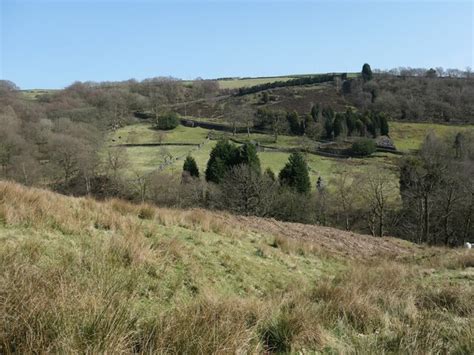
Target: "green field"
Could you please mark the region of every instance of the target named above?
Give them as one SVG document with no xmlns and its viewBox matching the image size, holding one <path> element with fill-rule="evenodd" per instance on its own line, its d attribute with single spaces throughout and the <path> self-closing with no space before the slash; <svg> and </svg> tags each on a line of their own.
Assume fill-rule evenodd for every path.
<svg viewBox="0 0 474 355">
<path fill-rule="evenodd" d="M 466 125 L 462 126 L 427 123 L 414 123 L 390 122 L 390 136 L 394 142 L 397 149 L 406 152 L 412 150 L 418 149 L 428 133 L 433 132 L 438 136 L 443 137 L 451 137 L 454 142 L 455 135 L 459 132 L 474 132 L 474 125 Z"/>
<path fill-rule="evenodd" d="M 108 140 L 108 145 L 112 146 L 120 144 L 179 143 L 189 143 L 202 144 L 198 146 L 185 146 L 125 147 L 129 162 L 125 173 L 130 176 L 149 173 L 157 169 L 167 160 L 169 163 L 163 169 L 168 172 L 180 174 L 185 157 L 189 154 L 194 157 L 201 172 L 205 171 L 209 155 L 217 141 L 207 139 L 209 130 L 198 127 L 194 128 L 181 126 L 169 131 L 160 131 L 153 129 L 149 123 L 142 123 L 124 127 L 110 134 Z M 394 180 L 398 181 L 396 168 L 399 157 L 388 153 L 377 153 L 373 156 L 365 159 L 353 158 L 342 159 L 325 157 L 311 154 L 305 154 L 310 171 L 310 176 L 313 188 L 319 176 L 325 181 L 328 182 L 338 174 L 343 171 L 351 173 L 363 174 L 374 168 L 383 169 L 393 176 Z M 432 131 L 443 137 L 454 136 L 457 132 L 473 130 L 474 126 L 451 126 L 436 124 L 390 122 L 390 135 L 398 149 L 406 152 L 418 148 L 427 134 Z M 242 141 L 253 141 L 269 147 L 296 148 L 304 146 L 308 147 L 317 144 L 306 137 L 301 137 L 280 135 L 275 143 L 273 136 L 269 135 L 253 133 L 249 136 L 243 133 L 233 136 L 229 133 L 214 132 L 214 135 L 222 135 Z M 267 149 L 258 153 L 263 169 L 270 168 L 276 175 L 288 161 L 289 153 Z"/>
<path fill-rule="evenodd" d="M 188 154 L 194 157 L 201 172 L 205 171 L 210 152 L 216 143 L 216 140 L 207 140 L 208 130 L 201 128 L 193 128 L 180 126 L 173 130 L 164 132 L 152 129 L 150 124 L 137 124 L 122 128 L 110 134 L 108 142 L 111 146 L 119 144 L 133 144 L 158 143 L 161 138 L 161 143 L 198 143 L 202 146 L 168 146 L 126 147 L 128 165 L 125 171 L 127 176 L 133 176 L 137 174 L 146 174 L 158 169 L 168 159 L 170 163 L 164 167 L 164 171 L 172 173 L 180 173 L 185 158 Z M 364 159 L 351 158 L 345 159 L 331 158 L 305 153 L 310 171 L 310 178 L 314 189 L 318 177 L 322 177 L 324 181 L 328 182 L 337 174 L 343 171 L 354 173 L 363 173 L 374 167 L 382 168 L 392 174 L 397 179 L 395 168 L 398 157 L 383 153 L 377 153 L 373 157 Z M 300 147 L 304 145 L 308 146 L 315 143 L 306 138 L 291 136 L 280 135 L 276 144 L 272 136 L 263 134 L 253 134 L 249 137 L 245 134 L 239 134 L 234 138 L 244 141 L 249 140 L 273 147 L 292 148 Z M 282 169 L 288 160 L 289 153 L 267 149 L 258 153 L 263 170 L 269 168 L 276 174 Z M 222 134 L 231 137 L 229 134 Z"/>
<path fill-rule="evenodd" d="M 238 89 L 244 87 L 248 87 L 263 84 L 265 84 L 277 81 L 286 81 L 295 78 L 293 77 L 266 77 L 264 78 L 256 78 L 240 79 L 220 80 L 218 81 L 220 89 Z"/>
</svg>

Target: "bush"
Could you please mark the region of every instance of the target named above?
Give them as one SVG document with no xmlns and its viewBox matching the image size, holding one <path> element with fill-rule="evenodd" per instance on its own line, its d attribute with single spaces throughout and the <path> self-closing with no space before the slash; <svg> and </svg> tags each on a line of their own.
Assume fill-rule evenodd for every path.
<svg viewBox="0 0 474 355">
<path fill-rule="evenodd" d="M 159 116 L 155 124 L 155 128 L 162 130 L 170 130 L 176 128 L 179 124 L 180 122 L 178 114 L 174 112 L 170 112 Z"/>
<path fill-rule="evenodd" d="M 371 139 L 367 138 L 363 138 L 353 143 L 351 149 L 351 154 L 357 156 L 369 156 L 375 152 L 376 150 L 376 146 L 375 142 Z"/>
</svg>

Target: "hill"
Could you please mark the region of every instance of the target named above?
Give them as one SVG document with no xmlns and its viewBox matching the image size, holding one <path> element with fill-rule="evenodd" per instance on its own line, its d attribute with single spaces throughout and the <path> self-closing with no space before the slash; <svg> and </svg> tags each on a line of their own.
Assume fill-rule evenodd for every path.
<svg viewBox="0 0 474 355">
<path fill-rule="evenodd" d="M 355 351 L 368 353 L 397 352 L 434 352 L 471 353 L 474 349 L 473 335 L 474 254 L 464 251 L 418 246 L 393 238 L 374 238 L 329 228 L 217 213 L 198 209 L 178 210 L 131 204 L 120 200 L 96 201 L 90 198 L 75 198 L 0 181 L 0 353 L 34 353 L 41 352 L 140 353 L 161 352 L 180 353 L 325 351 L 337 353 Z"/>
</svg>

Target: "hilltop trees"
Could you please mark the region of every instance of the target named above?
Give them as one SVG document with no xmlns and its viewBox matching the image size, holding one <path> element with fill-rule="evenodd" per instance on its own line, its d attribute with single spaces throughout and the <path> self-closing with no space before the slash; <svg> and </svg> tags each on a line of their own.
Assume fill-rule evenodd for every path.
<svg viewBox="0 0 474 355">
<path fill-rule="evenodd" d="M 362 77 L 365 83 L 366 82 L 372 80 L 373 76 L 373 74 L 371 68 L 369 64 L 365 63 L 362 68 L 362 73 L 361 71 Z"/>
</svg>

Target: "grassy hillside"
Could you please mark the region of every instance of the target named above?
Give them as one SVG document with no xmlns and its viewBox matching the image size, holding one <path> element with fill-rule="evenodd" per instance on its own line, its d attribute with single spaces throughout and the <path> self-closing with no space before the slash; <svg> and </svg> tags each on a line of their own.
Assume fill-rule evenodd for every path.
<svg viewBox="0 0 474 355">
<path fill-rule="evenodd" d="M 422 247 L 391 238 L 377 239 L 332 229 L 247 217 L 237 217 L 200 210 L 171 210 L 113 200 L 101 203 L 87 198 L 74 198 L 0 181 L 0 353 L 72 353 L 148 353 L 152 352 L 191 353 L 322 351 L 332 353 L 357 351 L 367 353 L 397 352 L 472 353 L 474 349 L 473 333 L 474 257 L 472 252 Z"/>
</svg>

